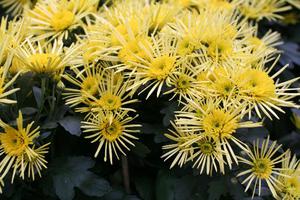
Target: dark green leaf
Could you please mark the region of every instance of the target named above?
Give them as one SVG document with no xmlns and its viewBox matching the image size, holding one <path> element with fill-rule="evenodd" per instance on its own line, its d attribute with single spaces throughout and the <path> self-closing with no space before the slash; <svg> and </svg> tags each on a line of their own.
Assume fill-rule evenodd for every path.
<svg viewBox="0 0 300 200">
<path fill-rule="evenodd" d="M 59 121 L 58 123 L 67 131 L 71 134 L 76 136 L 80 136 L 81 134 L 81 129 L 80 127 L 81 123 L 81 119 L 78 117 L 72 116 L 68 116 L 60 120 Z"/>
<path fill-rule="evenodd" d="M 91 173 L 91 174 L 85 177 L 85 181 L 84 179 L 78 186 L 79 189 L 84 193 L 89 196 L 93 196 L 100 197 L 111 191 L 111 188 L 108 182 L 104 179 L 98 177 Z"/>
</svg>

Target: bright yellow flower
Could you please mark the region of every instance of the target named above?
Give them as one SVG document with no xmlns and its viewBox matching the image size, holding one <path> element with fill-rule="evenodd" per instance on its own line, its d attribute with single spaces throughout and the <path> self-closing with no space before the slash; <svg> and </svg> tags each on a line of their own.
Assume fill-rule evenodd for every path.
<svg viewBox="0 0 300 200">
<path fill-rule="evenodd" d="M 300 199 L 300 164 L 299 166 L 300 161 L 298 160 L 294 154 L 293 158 L 290 151 L 288 151 L 286 155 L 286 159 L 283 161 L 282 166 L 283 170 L 282 173 L 285 176 L 281 176 L 277 179 L 282 183 L 279 190 L 278 191 L 278 200 L 295 200 Z"/>
<path fill-rule="evenodd" d="M 249 146 L 247 151 L 245 152 L 247 157 L 239 157 L 239 162 L 247 165 L 247 169 L 239 173 L 237 177 L 243 176 L 244 178 L 242 184 L 247 184 L 245 191 L 247 191 L 254 182 L 252 197 L 255 195 L 257 188 L 258 190 L 258 195 L 261 196 L 261 191 L 262 183 L 266 183 L 272 194 L 275 199 L 277 196 L 276 190 L 278 190 L 282 184 L 277 178 L 277 176 L 283 175 L 285 169 L 277 168 L 276 165 L 283 162 L 286 152 L 276 157 L 275 153 L 276 154 L 281 147 L 281 145 L 277 145 L 277 141 L 270 142 L 269 137 L 267 139 L 262 141 L 262 143 L 258 140 L 253 143 L 252 151 Z"/>
<path fill-rule="evenodd" d="M 269 20 L 274 20 L 282 18 L 282 17 L 279 13 L 289 10 L 291 7 L 287 5 L 285 0 L 245 0 L 240 2 L 242 3 L 240 4 L 239 5 L 239 9 L 240 11 L 245 17 L 259 21 L 260 20 L 264 18 L 268 19 Z"/>
<path fill-rule="evenodd" d="M 21 112 L 19 112 L 19 115 L 16 121 L 17 123 L 17 129 L 7 124 L 0 120 L 0 125 L 3 129 L 3 131 L 0 135 L 0 155 L 4 156 L 0 163 L 0 168 L 1 178 L 4 178 L 10 170 L 13 170 L 12 183 L 17 170 L 22 174 L 25 170 L 26 159 L 30 161 L 37 155 L 35 151 L 33 151 L 32 146 L 34 141 L 39 135 L 39 127 L 32 130 L 33 122 L 27 125 L 27 127 L 23 127 L 23 117 Z"/>
<path fill-rule="evenodd" d="M 0 5 L 4 7 L 5 8 L 7 13 L 10 13 L 15 16 L 15 15 L 22 14 L 23 10 L 26 8 L 30 8 L 33 4 L 31 0 L 1 0 L 0 3 Z"/>
<path fill-rule="evenodd" d="M 195 136 L 192 132 L 184 132 L 179 129 L 175 124 L 171 122 L 172 125 L 175 130 L 176 131 L 169 129 L 170 134 L 165 134 L 165 136 L 173 142 L 172 144 L 168 144 L 163 146 L 162 149 L 166 151 L 160 158 L 164 158 L 164 161 L 168 160 L 172 157 L 175 157 L 172 162 L 170 168 L 173 168 L 176 164 L 180 166 L 181 167 L 188 162 L 189 158 L 190 160 L 194 153 L 194 147 L 190 144 L 185 146 L 181 146 L 190 140 L 195 138 L 196 134 Z"/>
<path fill-rule="evenodd" d="M 92 143 L 98 142 L 98 147 L 95 154 L 96 158 L 99 154 L 100 150 L 104 148 L 104 161 L 110 160 L 108 161 L 113 165 L 113 157 L 116 157 L 119 161 L 119 153 L 126 155 L 123 149 L 130 150 L 128 145 L 135 146 L 130 140 L 135 140 L 139 139 L 131 134 L 140 132 L 136 129 L 141 126 L 137 124 L 130 124 L 135 118 L 128 116 L 128 111 L 125 111 L 115 114 L 111 112 L 100 111 L 100 112 L 92 114 L 87 121 L 82 122 L 82 128 L 84 129 L 84 133 L 89 134 L 84 138 L 92 139 Z"/>
<path fill-rule="evenodd" d="M 195 142 L 203 137 L 202 135 L 212 138 L 216 141 L 220 142 L 222 151 L 224 152 L 224 155 L 230 168 L 232 167 L 232 158 L 236 164 L 238 162 L 236 156 L 232 149 L 230 140 L 240 148 L 245 150 L 245 144 L 234 136 L 238 128 L 253 128 L 261 126 L 261 123 L 256 123 L 248 121 L 242 121 L 244 114 L 244 105 L 240 105 L 240 107 L 236 107 L 231 104 L 224 104 L 222 107 L 220 101 L 215 101 L 211 99 L 206 102 L 206 106 L 203 106 L 203 104 L 198 104 L 193 101 L 187 101 L 193 108 L 191 109 L 198 112 L 192 112 L 183 110 L 178 112 L 176 121 L 174 122 L 182 127 L 182 131 L 192 131 L 196 132 L 201 131 L 199 132 L 204 133 L 197 138 L 193 141 Z"/>
<path fill-rule="evenodd" d="M 79 27 L 83 25 L 83 20 L 88 17 L 88 15 L 93 13 L 97 4 L 97 0 L 84 0 L 86 1 L 78 0 L 70 1 L 66 0 L 56 1 L 46 0 L 44 1 L 40 1 L 35 5 L 34 9 L 29 11 L 27 15 L 29 19 L 31 32 L 36 34 L 37 40 L 46 39 L 53 39 L 57 38 L 61 39 L 63 38 L 67 38 L 70 31 Z"/>
<path fill-rule="evenodd" d="M 37 74 L 46 74 L 52 76 L 59 74 L 64 71 L 65 67 L 72 65 L 80 65 L 82 62 L 81 58 L 78 58 L 81 52 L 81 45 L 74 44 L 67 48 L 63 48 L 63 42 L 59 40 L 55 40 L 53 44 L 44 45 L 40 42 L 35 43 L 29 39 L 27 39 L 26 42 L 21 45 L 16 51 L 16 57 L 25 65 L 26 69 L 33 72 Z"/>
</svg>

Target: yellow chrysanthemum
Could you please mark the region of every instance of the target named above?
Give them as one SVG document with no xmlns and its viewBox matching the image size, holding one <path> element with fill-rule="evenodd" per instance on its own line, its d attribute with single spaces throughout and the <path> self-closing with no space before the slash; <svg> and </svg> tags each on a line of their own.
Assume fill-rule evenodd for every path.
<svg viewBox="0 0 300 200">
<path fill-rule="evenodd" d="M 135 140 L 139 139 L 131 134 L 140 132 L 137 128 L 141 126 L 137 124 L 130 124 L 136 117 L 128 117 L 128 111 L 118 112 L 120 113 L 115 114 L 111 112 L 104 112 L 100 111 L 100 112 L 91 115 L 91 117 L 86 121 L 82 122 L 82 128 L 84 129 L 84 133 L 89 134 L 84 138 L 92 139 L 92 143 L 98 142 L 98 147 L 95 153 L 95 157 L 97 157 L 100 151 L 100 150 L 104 148 L 104 161 L 107 161 L 108 159 L 111 164 L 113 163 L 113 157 L 119 158 L 119 153 L 126 155 L 123 149 L 130 150 L 128 145 L 135 146 L 130 140 Z"/>
<path fill-rule="evenodd" d="M 278 117 L 275 111 L 285 112 L 279 107 L 298 107 L 290 99 L 294 98 L 295 96 L 300 95 L 295 91 L 298 91 L 298 88 L 289 88 L 293 83 L 298 80 L 298 78 L 292 79 L 280 83 L 274 79 L 288 67 L 285 66 L 273 75 L 269 75 L 270 71 L 272 70 L 275 65 L 277 61 L 276 60 L 269 69 L 264 69 L 263 63 L 258 63 L 254 68 L 250 68 L 240 69 L 236 77 L 236 84 L 239 89 L 239 98 L 248 104 L 246 107 L 253 108 L 257 115 L 262 119 L 262 113 L 266 115 L 268 118 L 272 119 L 272 116 Z M 249 112 L 249 116 L 251 116 L 251 112 Z"/>
<path fill-rule="evenodd" d="M 284 160 L 282 164 L 282 168 L 285 169 L 281 172 L 286 176 L 281 176 L 277 179 L 282 183 L 279 190 L 278 191 L 278 195 L 277 199 L 280 200 L 295 200 L 300 199 L 300 164 L 299 166 L 300 161 L 298 160 L 294 154 L 293 158 L 290 151 L 288 151 L 286 155 L 286 159 Z"/>
<path fill-rule="evenodd" d="M 11 13 L 13 15 L 17 15 L 22 13 L 25 8 L 30 8 L 33 4 L 31 0 L 1 0 L 0 3 L 1 6 L 5 8 L 7 13 Z"/>
<path fill-rule="evenodd" d="M 194 147 L 191 145 L 181 146 L 185 143 L 196 136 L 194 133 L 190 132 L 184 132 L 179 129 L 173 122 L 171 122 L 172 126 L 176 130 L 174 131 L 170 129 L 169 128 L 170 134 L 165 134 L 165 138 L 166 137 L 174 142 L 175 143 L 165 145 L 161 148 L 167 153 L 165 153 L 160 157 L 165 159 L 163 160 L 165 161 L 171 158 L 171 157 L 175 157 L 172 162 L 170 168 L 173 168 L 176 164 L 180 166 L 181 167 L 188 162 L 188 161 L 194 153 Z"/>
<path fill-rule="evenodd" d="M 30 159 L 26 157 L 25 158 L 24 163 L 24 167 L 20 174 L 20 177 L 24 179 L 25 174 L 27 171 L 27 177 L 33 180 L 34 182 L 36 174 L 37 173 L 40 178 L 41 176 L 41 171 L 44 167 L 45 170 L 47 168 L 46 163 L 47 165 L 47 161 L 45 159 L 45 154 L 49 153 L 48 152 L 49 147 L 50 143 L 48 143 L 46 144 L 41 146 L 37 148 L 36 147 L 32 147 L 32 151 L 36 153 Z"/>
<path fill-rule="evenodd" d="M 276 157 L 276 153 L 278 152 L 282 145 L 277 145 L 277 141 L 270 142 L 269 137 L 265 140 L 261 141 L 257 140 L 257 141 L 253 143 L 252 151 L 249 146 L 246 152 L 246 158 L 242 157 L 238 157 L 240 163 L 247 165 L 247 169 L 241 172 L 237 175 L 238 177 L 243 176 L 244 178 L 242 184 L 247 184 L 245 191 L 248 191 L 249 187 L 254 183 L 252 196 L 254 196 L 258 188 L 258 195 L 261 196 L 261 191 L 262 183 L 266 183 L 272 194 L 275 199 L 277 196 L 276 190 L 278 190 L 282 184 L 276 177 L 285 175 L 283 173 L 285 169 L 275 167 L 285 159 L 284 157 L 286 153 L 284 153 Z"/>
<path fill-rule="evenodd" d="M 188 101 L 194 108 L 192 109 L 199 112 L 179 111 L 176 120 L 176 124 L 180 125 L 183 131 L 200 131 L 202 134 L 198 137 L 186 143 L 187 144 L 196 142 L 204 136 L 208 136 L 221 143 L 221 148 L 224 152 L 224 155 L 230 168 L 231 168 L 232 164 L 232 158 L 237 164 L 238 162 L 236 156 L 231 146 L 230 141 L 234 142 L 238 147 L 245 150 L 245 144 L 234 136 L 234 134 L 238 128 L 252 128 L 261 126 L 261 123 L 256 123 L 248 121 L 243 122 L 242 119 L 244 115 L 243 106 L 244 105 L 240 105 L 240 107 L 235 107 L 231 104 L 224 104 L 222 107 L 219 101 L 212 101 L 215 103 L 208 103 L 202 109 L 201 104 L 197 104 L 192 101 Z"/>
<path fill-rule="evenodd" d="M 240 11 L 245 17 L 259 21 L 260 20 L 264 18 L 265 18 L 269 20 L 274 20 L 282 18 L 282 16 L 278 13 L 280 13 L 288 10 L 292 8 L 286 4 L 286 0 L 243 0 L 239 5 L 239 9 Z"/>
<path fill-rule="evenodd" d="M 27 15 L 29 19 L 31 32 L 35 34 L 37 40 L 46 39 L 67 38 L 70 31 L 79 27 L 83 25 L 83 20 L 95 11 L 98 1 L 94 0 L 78 0 L 70 1 L 66 0 L 56 1 L 46 0 L 44 1 L 40 1 L 35 5 L 34 9 L 29 11 Z"/>
<path fill-rule="evenodd" d="M 195 148 L 194 149 L 195 152 L 192 158 L 195 159 L 193 166 L 200 170 L 200 175 L 204 172 L 208 175 L 212 175 L 213 171 L 219 172 L 217 171 L 221 170 L 219 171 L 224 174 L 225 173 L 224 169 L 224 165 L 226 164 L 223 157 L 224 156 L 224 152 L 222 151 L 221 144 L 217 141 L 210 137 L 205 136 L 196 142 L 194 144 Z"/>
<path fill-rule="evenodd" d="M 140 61 L 136 63 L 132 63 L 135 65 L 135 70 L 133 72 L 129 72 L 130 75 L 134 74 L 135 76 L 139 78 L 129 89 L 135 89 L 146 84 L 148 85 L 142 90 L 142 92 L 150 88 L 151 88 L 148 93 L 147 98 L 157 89 L 157 96 L 159 96 L 162 88 L 165 83 L 169 81 L 170 77 L 176 70 L 181 63 L 181 59 L 176 55 L 177 49 L 177 42 L 171 37 L 163 37 L 158 39 L 152 38 L 151 46 L 143 46 L 147 55 L 147 59 L 138 58 Z M 125 70 L 129 68 L 125 66 L 120 69 Z"/>
<path fill-rule="evenodd" d="M 79 57 L 81 50 L 80 51 L 81 45 L 74 44 L 67 48 L 63 48 L 63 42 L 59 40 L 55 40 L 52 44 L 44 45 L 40 42 L 34 43 L 31 39 L 27 39 L 16 51 L 16 56 L 25 66 L 27 70 L 39 74 L 46 74 L 52 76 L 59 74 L 64 71 L 65 67 L 73 65 L 80 65 L 82 62 L 81 58 Z"/>
<path fill-rule="evenodd" d="M 75 75 L 68 73 L 63 76 L 66 80 L 72 84 L 72 87 L 65 87 L 63 95 L 64 95 L 66 100 L 66 104 L 72 107 L 76 106 L 83 103 L 89 105 L 89 101 L 91 96 L 98 96 L 98 89 L 100 81 L 103 77 L 103 73 L 101 71 L 101 67 L 100 67 L 95 64 L 89 64 L 91 65 L 86 64 L 83 69 L 81 69 L 74 67 L 73 66 L 72 71 Z"/>
<path fill-rule="evenodd" d="M 39 135 L 39 127 L 32 130 L 33 122 L 29 124 L 25 127 L 23 127 L 23 117 L 21 112 L 19 112 L 19 115 L 16 121 L 17 123 L 17 129 L 7 124 L 0 120 L 0 125 L 3 129 L 3 131 L 0 135 L 0 153 L 3 157 L 0 163 L 0 168 L 1 178 L 4 178 L 10 170 L 13 170 L 12 181 L 13 182 L 16 172 L 18 169 L 21 175 L 25 170 L 26 160 L 30 160 L 36 156 L 36 152 L 32 148 L 33 142 Z"/>
</svg>

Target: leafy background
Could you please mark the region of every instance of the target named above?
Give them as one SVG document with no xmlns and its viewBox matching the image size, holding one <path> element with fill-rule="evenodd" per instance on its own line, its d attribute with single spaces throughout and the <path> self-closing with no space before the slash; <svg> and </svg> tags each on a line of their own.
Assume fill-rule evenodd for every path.
<svg viewBox="0 0 300 200">
<path fill-rule="evenodd" d="M 174 111 L 178 109 L 176 103 L 169 102 L 168 97 L 152 98 L 135 105 L 140 117 L 136 120 L 143 125 L 139 140 L 127 157 L 129 166 L 130 192 L 125 192 L 121 161 L 115 161 L 114 166 L 104 162 L 100 155 L 96 160 L 93 156 L 97 146 L 84 139 L 80 129 L 80 116 L 75 116 L 71 109 L 65 106 L 61 97 L 61 91 L 49 83 L 46 91 L 42 91 L 38 84 L 38 77 L 27 74 L 18 79 L 17 85 L 22 89 L 17 93 L 18 105 L 1 107 L 0 114 L 1 119 L 10 121 L 15 120 L 18 108 L 23 111 L 25 121 L 35 120 L 41 128 L 41 142 L 52 142 L 48 156 L 48 169 L 43 171 L 43 177 L 33 182 L 19 180 L 15 180 L 14 184 L 9 184 L 10 180 L 5 180 L 4 194 L 0 195 L 1 200 L 82 200 L 172 200 L 232 200 L 251 199 L 249 195 L 244 192 L 239 180 L 235 178 L 235 170 L 226 172 L 226 176 L 213 175 L 212 177 L 203 175 L 187 166 L 182 168 L 176 167 L 170 170 L 170 162 L 165 162 L 159 157 L 163 154 L 161 147 L 168 141 L 163 135 L 167 130 L 174 115 Z M 265 120 L 265 128 L 246 130 L 241 130 L 238 134 L 249 141 L 258 138 L 265 138 L 269 133 L 273 140 L 277 140 L 300 157 L 300 133 L 296 125 L 300 128 L 300 110 L 285 109 L 286 114 L 280 114 L 280 120 Z M 300 72 L 300 22 L 288 25 L 284 22 L 272 23 L 263 21 L 261 25 L 261 33 L 271 29 L 281 32 L 284 44 L 279 47 L 282 51 L 279 68 L 283 65 L 289 63 L 289 67 L 281 76 L 281 80 L 299 76 Z M 264 197 L 254 199 L 271 199 L 267 191 L 265 191 Z M 295 9 L 294 13 L 300 21 L 300 12 Z M 0 16 L 5 15 L 3 10 L 0 10 Z M 141 100 L 146 98 L 143 96 L 137 96 Z"/>
</svg>

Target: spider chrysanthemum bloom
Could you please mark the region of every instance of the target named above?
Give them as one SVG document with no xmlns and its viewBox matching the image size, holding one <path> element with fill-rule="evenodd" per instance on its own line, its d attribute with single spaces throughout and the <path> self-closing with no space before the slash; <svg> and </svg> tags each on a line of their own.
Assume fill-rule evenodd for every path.
<svg viewBox="0 0 300 200">
<path fill-rule="evenodd" d="M 240 176 L 245 177 L 241 184 L 246 184 L 245 192 L 252 186 L 253 190 L 252 196 L 254 196 L 258 188 L 258 195 L 261 195 L 262 184 L 266 183 L 271 192 L 273 197 L 277 197 L 277 192 L 282 184 L 278 179 L 278 176 L 284 176 L 283 172 L 285 169 L 276 166 L 281 163 L 285 160 L 285 153 L 281 153 L 278 157 L 279 150 L 281 147 L 281 145 L 277 145 L 277 141 L 270 142 L 269 137 L 265 140 L 261 141 L 258 139 L 253 145 L 251 150 L 249 146 L 247 151 L 245 153 L 247 157 L 239 157 L 239 162 L 244 164 L 248 167 L 237 175 L 239 178 Z"/>
<path fill-rule="evenodd" d="M 94 155 L 96 158 L 99 154 L 100 150 L 104 148 L 104 161 L 109 161 L 112 165 L 113 161 L 113 157 L 116 157 L 119 161 L 119 154 L 127 155 L 126 154 L 123 149 L 130 150 L 129 146 L 134 146 L 134 143 L 130 140 L 135 140 L 139 139 L 133 134 L 140 132 L 138 128 L 142 126 L 135 124 L 130 124 L 137 117 L 132 117 L 128 116 L 128 111 L 118 112 L 119 113 L 107 112 L 101 112 L 91 114 L 87 121 L 83 121 L 81 126 L 85 134 L 89 134 L 84 138 L 91 139 L 93 143 L 98 143 L 98 147 Z"/>
<path fill-rule="evenodd" d="M 286 0 L 243 0 L 239 5 L 239 9 L 242 14 L 247 18 L 259 21 L 260 20 L 264 18 L 271 20 L 281 19 L 283 17 L 278 13 L 280 13 L 288 10 L 292 8 L 287 4 Z"/>
<path fill-rule="evenodd" d="M 186 163 L 187 163 L 189 159 L 193 156 L 194 152 L 194 147 L 191 145 L 182 146 L 182 145 L 190 140 L 194 139 L 197 136 L 192 132 L 184 132 L 179 129 L 173 122 L 171 122 L 172 126 L 173 126 L 174 130 L 169 129 L 170 134 L 165 134 L 165 138 L 166 137 L 172 141 L 172 144 L 168 144 L 163 146 L 162 149 L 167 152 L 165 153 L 160 157 L 164 159 L 164 161 L 171 159 L 173 156 L 173 160 L 171 164 L 170 168 L 172 168 L 176 165 L 178 165 L 181 167 Z"/>
<path fill-rule="evenodd" d="M 26 39 L 26 40 L 20 47 L 16 49 L 16 57 L 24 64 L 26 69 L 37 74 L 46 74 L 51 76 L 58 75 L 64 71 L 65 67 L 73 65 L 80 65 L 82 62 L 78 55 L 80 55 L 81 49 L 80 51 L 81 45 L 75 44 L 71 45 L 70 47 L 66 48 L 61 40 L 56 40 L 51 44 L 46 45 L 41 42 L 34 42 L 30 39 Z"/>
<path fill-rule="evenodd" d="M 0 5 L 5 8 L 7 13 L 11 13 L 13 15 L 17 15 L 22 13 L 25 7 L 26 8 L 30 8 L 32 5 L 33 4 L 31 0 L 0 0 Z"/>
<path fill-rule="evenodd" d="M 287 176 L 282 176 L 277 179 L 282 183 L 279 190 L 278 191 L 278 195 L 277 199 L 280 200 L 295 200 L 300 199 L 300 161 L 298 160 L 294 154 L 293 158 L 290 151 L 288 151 L 286 155 L 286 159 L 284 160 L 282 164 L 282 168 L 286 170 L 281 171 L 283 172 L 282 173 Z"/>
<path fill-rule="evenodd" d="M 219 141 L 212 138 L 212 137 L 205 136 L 202 138 L 194 143 L 194 154 L 192 157 L 194 161 L 193 167 L 196 167 L 200 172 L 200 174 L 205 173 L 208 175 L 212 175 L 213 171 L 217 172 L 219 171 L 224 174 L 225 173 L 224 169 L 224 165 L 226 164 L 224 160 L 224 152 L 221 147 L 221 145 Z"/>
<path fill-rule="evenodd" d="M 127 92 L 127 88 L 131 85 L 131 82 L 125 79 L 124 75 L 121 73 L 116 73 L 115 71 L 107 69 L 103 71 L 96 69 L 102 66 L 97 65 L 93 66 L 88 65 L 81 71 L 75 68 L 73 70 L 78 75 L 76 79 L 70 75 L 65 76 L 68 81 L 80 87 L 80 89 L 68 88 L 65 89 L 66 103 L 72 106 L 77 106 L 76 111 L 84 113 L 92 111 L 93 112 L 101 110 L 110 111 L 116 111 L 123 110 L 134 111 L 133 109 L 125 107 L 126 105 L 137 102 L 137 99 L 131 99 L 131 93 Z M 108 64 L 107 63 L 103 63 L 104 67 Z"/>
<path fill-rule="evenodd" d="M 197 68 L 192 64 L 188 62 L 185 62 L 181 67 L 172 74 L 171 74 L 169 80 L 168 78 L 167 86 L 172 87 L 168 91 L 163 94 L 172 94 L 174 95 L 170 98 L 172 99 L 177 96 L 179 96 L 179 101 L 181 101 L 183 97 L 184 98 L 191 99 L 199 98 L 200 99 L 207 95 L 209 91 L 205 84 L 207 82 L 202 82 L 197 80 L 197 73 L 190 69 Z"/>
<path fill-rule="evenodd" d="M 178 112 L 178 119 L 176 120 L 176 124 L 181 125 L 182 131 L 198 131 L 202 132 L 204 136 L 208 136 L 221 143 L 221 148 L 224 152 L 224 155 L 230 168 L 231 168 L 233 161 L 238 164 L 237 158 L 232 148 L 231 141 L 235 144 L 241 149 L 246 150 L 244 143 L 234 136 L 238 128 L 252 128 L 261 126 L 261 123 L 256 123 L 248 121 L 242 121 L 243 115 L 244 117 L 243 105 L 240 105 L 240 107 L 236 107 L 231 104 L 225 104 L 221 106 L 220 102 L 216 101 L 213 103 L 208 103 L 202 108 L 203 105 L 199 105 L 192 101 L 188 102 L 193 105 L 194 109 L 192 109 L 199 112 L 192 112 L 182 111 Z M 203 136 L 201 135 L 192 142 L 195 142 L 203 137 Z"/>
<path fill-rule="evenodd" d="M 3 131 L 0 135 L 0 153 L 3 157 L 0 163 L 0 168 L 1 178 L 4 178 L 9 171 L 13 169 L 12 183 L 17 170 L 21 172 L 25 170 L 26 159 L 30 160 L 34 158 L 37 154 L 31 147 L 33 145 L 33 141 L 39 136 L 39 127 L 32 129 L 34 121 L 23 128 L 23 117 L 21 112 L 19 112 L 19 115 L 16 121 L 17 125 L 17 129 L 7 124 L 0 120 L 0 125 Z"/>
<path fill-rule="evenodd" d="M 44 0 L 46 1 L 40 1 L 35 5 L 34 9 L 29 11 L 27 15 L 30 21 L 30 28 L 36 35 L 37 40 L 49 38 L 51 39 L 60 38 L 68 38 L 69 32 L 79 27 L 83 26 L 83 20 L 95 11 L 98 1 L 94 0 L 78 0 L 70 1 L 66 0 L 56 1 Z"/>
<path fill-rule="evenodd" d="M 274 67 L 277 61 L 274 62 L 272 66 L 268 70 L 264 66 L 264 60 L 262 63 L 258 63 L 254 68 L 248 68 L 240 69 L 238 73 L 236 73 L 236 84 L 239 89 L 239 98 L 247 103 L 247 107 L 252 108 L 259 117 L 262 118 L 262 114 L 265 114 L 268 118 L 272 119 L 272 116 L 279 118 L 275 111 L 285 112 L 280 107 L 298 107 L 290 100 L 299 95 L 298 90 L 300 88 L 290 88 L 291 85 L 299 79 L 296 78 L 279 83 L 279 81 L 275 81 L 276 77 L 282 73 L 288 66 L 283 67 L 273 75 L 270 75 L 270 72 Z M 251 111 L 249 111 L 249 118 L 251 115 Z"/>
<path fill-rule="evenodd" d="M 72 107 L 74 107 L 78 105 L 83 103 L 84 104 L 89 105 L 90 97 L 93 96 L 95 97 L 98 96 L 98 89 L 100 81 L 103 77 L 103 73 L 101 71 L 101 67 L 93 63 L 94 64 L 86 64 L 82 69 L 80 68 L 74 67 L 70 68 L 72 69 L 71 73 L 67 73 L 63 75 L 64 79 L 68 81 L 68 82 L 72 84 L 72 87 L 65 87 L 63 95 L 65 96 L 64 99 L 66 100 L 66 104 Z"/>
<path fill-rule="evenodd" d="M 279 33 L 277 32 L 273 32 L 270 30 L 264 34 L 260 39 L 258 36 L 258 27 L 256 26 L 254 31 L 252 32 L 248 35 L 246 35 L 245 43 L 248 47 L 247 51 L 245 51 L 245 60 L 244 62 L 249 64 L 251 65 L 256 63 L 263 59 L 272 59 L 273 56 L 279 53 L 279 51 L 276 47 L 282 44 L 281 38 Z"/>
<path fill-rule="evenodd" d="M 7 66 L 2 66 L 4 67 L 0 67 L 0 104 L 12 104 L 16 103 L 16 100 L 9 99 L 8 96 L 15 93 L 20 89 L 18 88 L 14 88 L 12 87 L 18 76 L 18 74 L 12 77 L 9 77 L 9 75 L 8 70 L 9 70 Z M 8 77 L 9 78 L 11 79 L 9 81 Z"/>
<path fill-rule="evenodd" d="M 49 153 L 48 152 L 50 143 L 48 143 L 46 144 L 41 146 L 36 148 L 37 147 L 32 147 L 32 151 L 36 152 L 35 153 L 35 155 L 29 159 L 29 158 L 25 156 L 24 162 L 24 166 L 20 171 L 20 176 L 23 180 L 25 176 L 27 173 L 27 177 L 33 180 L 34 182 L 36 174 L 40 177 L 42 176 L 41 173 L 42 170 L 47 168 L 46 163 L 47 165 L 47 161 L 45 159 L 45 154 Z"/>
<path fill-rule="evenodd" d="M 147 59 L 139 58 L 139 62 L 133 63 L 135 66 L 134 72 L 129 72 L 130 75 L 134 74 L 135 76 L 139 78 L 129 89 L 135 89 L 141 86 L 146 84 L 145 88 L 140 92 L 143 92 L 148 89 L 151 89 L 148 93 L 147 98 L 157 89 L 157 96 L 159 96 L 161 92 L 163 86 L 170 78 L 170 77 L 176 70 L 180 65 L 183 59 L 177 55 L 177 44 L 176 40 L 172 37 L 163 37 L 163 36 L 157 39 L 152 36 L 151 46 L 145 46 L 141 45 L 147 55 Z M 125 70 L 129 68 L 125 66 L 120 69 Z"/>
</svg>

